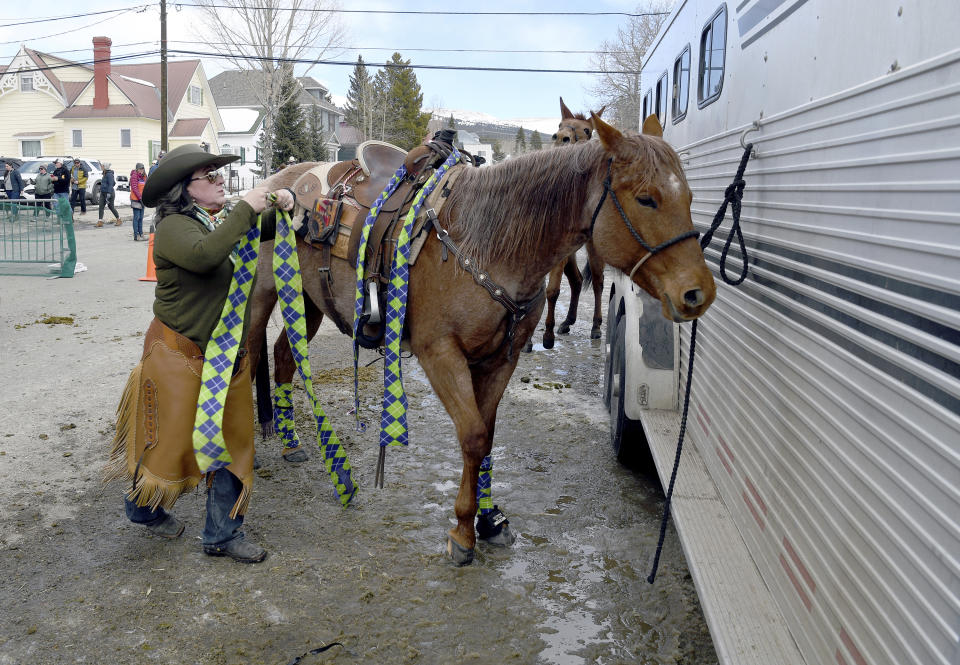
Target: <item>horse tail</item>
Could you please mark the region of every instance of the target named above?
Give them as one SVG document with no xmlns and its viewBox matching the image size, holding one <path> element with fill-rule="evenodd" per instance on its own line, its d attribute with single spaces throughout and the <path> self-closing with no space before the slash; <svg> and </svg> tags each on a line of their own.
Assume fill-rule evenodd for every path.
<svg viewBox="0 0 960 665">
<path fill-rule="evenodd" d="M 585 268 L 582 272 L 582 282 L 581 289 L 585 291 L 590 285 L 592 280 L 592 270 L 588 261 Z"/>
</svg>

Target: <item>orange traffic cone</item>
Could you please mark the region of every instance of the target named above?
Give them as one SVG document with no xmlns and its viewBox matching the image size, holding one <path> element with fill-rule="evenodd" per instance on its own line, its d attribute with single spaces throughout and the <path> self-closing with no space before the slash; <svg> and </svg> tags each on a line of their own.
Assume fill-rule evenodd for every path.
<svg viewBox="0 0 960 665">
<path fill-rule="evenodd" d="M 149 237 L 146 273 L 144 277 L 139 278 L 139 281 L 149 281 L 156 282 L 157 280 L 153 255 L 154 245 L 154 235 L 152 232 Z"/>
</svg>

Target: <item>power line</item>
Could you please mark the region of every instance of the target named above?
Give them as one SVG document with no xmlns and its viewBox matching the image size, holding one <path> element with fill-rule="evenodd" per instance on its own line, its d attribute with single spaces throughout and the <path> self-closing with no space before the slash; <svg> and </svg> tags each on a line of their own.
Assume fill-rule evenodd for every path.
<svg viewBox="0 0 960 665">
<path fill-rule="evenodd" d="M 37 41 L 48 38 L 78 32 L 113 19 L 124 13 L 137 10 L 139 9 L 135 7 L 122 10 L 118 10 L 113 16 L 109 16 L 98 21 L 76 28 L 58 33 L 49 34 L 41 37 L 33 37 L 29 39 L 32 41 Z M 0 42 L 0 45 L 4 45 L 16 43 L 22 43 L 24 39 L 22 39 Z"/>
<path fill-rule="evenodd" d="M 640 74 L 640 71 L 622 70 L 615 71 L 601 70 L 587 70 L 524 68 L 486 67 L 446 65 L 400 64 L 389 62 L 376 64 L 370 63 L 372 67 L 386 67 L 420 69 L 497 72 L 550 73 L 594 74 Z M 314 60 L 303 58 L 285 58 L 277 57 L 269 58 L 239 54 L 226 54 L 185 50 L 169 49 L 169 53 L 188 55 L 218 59 L 235 59 L 253 61 L 263 61 L 267 60 L 273 63 L 283 63 L 346 66 L 354 67 L 357 63 L 350 61 Z"/>
<path fill-rule="evenodd" d="M 618 12 L 531 12 L 509 11 L 454 11 L 432 10 L 401 10 L 357 9 L 332 9 L 318 8 L 308 9 L 300 8 L 296 9 L 283 7 L 255 7 L 246 6 L 246 10 L 294 11 L 324 13 L 351 14 L 423 15 L 476 16 L 614 16 L 637 17 L 667 15 L 671 12 L 644 12 L 640 13 Z M 180 2 L 176 3 L 176 7 L 204 7 L 230 9 L 236 9 L 236 5 L 223 5 L 210 3 L 197 4 Z"/>
<path fill-rule="evenodd" d="M 98 15 L 111 13 L 126 12 L 133 10 L 139 10 L 147 8 L 153 5 L 146 5 L 139 7 L 126 7 L 115 9 L 105 10 L 94 12 L 86 12 L 81 14 L 77 14 L 54 17 L 42 18 L 19 22 L 0 25 L 3 28 L 60 20 L 67 20 L 75 18 L 85 18 Z"/>
</svg>

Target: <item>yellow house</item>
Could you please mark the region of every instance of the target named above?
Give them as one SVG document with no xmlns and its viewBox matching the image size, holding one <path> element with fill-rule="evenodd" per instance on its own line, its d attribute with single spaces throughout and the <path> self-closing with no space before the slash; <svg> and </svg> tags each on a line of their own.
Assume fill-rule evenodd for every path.
<svg viewBox="0 0 960 665">
<path fill-rule="evenodd" d="M 5 129 L 0 135 L 0 155 L 25 158 L 40 156 L 67 155 L 111 163 L 117 174 L 127 174 L 139 162 L 149 165 L 160 151 L 160 63 L 124 64 L 111 62 L 110 49 L 112 42 L 108 37 L 93 37 L 93 63 L 77 63 L 21 46 L 20 51 L 6 67 L 0 66 L 0 125 Z M 167 63 L 168 148 L 187 143 L 205 143 L 210 151 L 219 152 L 218 133 L 224 128 L 199 59 Z"/>
</svg>

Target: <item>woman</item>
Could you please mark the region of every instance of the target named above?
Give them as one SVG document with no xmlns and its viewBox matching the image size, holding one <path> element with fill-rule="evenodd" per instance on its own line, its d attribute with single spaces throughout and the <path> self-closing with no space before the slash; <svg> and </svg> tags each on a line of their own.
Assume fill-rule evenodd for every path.
<svg viewBox="0 0 960 665">
<path fill-rule="evenodd" d="M 104 209 L 106 205 L 114 216 L 114 222 L 116 226 L 120 226 L 122 222 L 114 204 L 115 196 L 115 185 L 116 183 L 114 173 L 109 162 L 103 162 L 99 193 L 99 208 L 97 228 L 103 228 L 103 221 Z"/>
<path fill-rule="evenodd" d="M 202 475 L 193 448 L 194 427 L 205 349 L 211 361 L 221 344 L 210 337 L 218 324 L 229 325 L 231 317 L 220 319 L 235 270 L 234 248 L 257 223 L 268 202 L 268 189 L 262 185 L 248 192 L 219 224 L 214 215 L 222 210 L 226 200 L 223 176 L 216 170 L 239 157 L 206 153 L 199 145 L 184 145 L 169 152 L 148 180 L 141 196 L 145 206 L 156 207 L 154 253 L 157 281 L 153 310 L 156 316 L 146 332 L 142 361 L 131 375 L 118 409 L 117 428 L 108 476 L 133 480 L 125 501 L 127 517 L 160 537 L 177 538 L 185 527 L 167 511 L 182 493 L 196 486 L 205 475 L 208 489 L 206 521 L 202 540 L 204 553 L 247 563 L 261 562 L 267 555 L 262 547 L 245 539 L 240 529 L 252 489 L 254 448 L 252 388 L 248 361 L 244 349 L 248 321 L 233 321 L 231 330 L 240 330 L 240 349 L 231 373 L 229 363 L 219 369 L 230 383 L 221 406 L 224 445 L 232 461 L 226 467 Z M 295 203 L 290 190 L 275 191 L 277 206 L 290 211 Z M 272 239 L 275 229 L 273 215 L 264 214 L 261 239 Z"/>
<path fill-rule="evenodd" d="M 51 207 L 49 201 L 54 191 L 54 185 L 50 175 L 48 174 L 46 165 L 40 165 L 38 168 L 38 174 L 35 179 L 34 183 L 35 185 L 34 196 L 37 201 L 43 201 L 43 203 L 38 203 L 38 205 L 45 207 L 49 209 Z"/>
<path fill-rule="evenodd" d="M 134 241 L 145 240 L 142 226 L 144 211 L 144 207 L 142 201 L 142 193 L 146 179 L 145 168 L 143 163 L 137 163 L 134 170 L 130 172 L 130 201 L 133 217 L 132 223 L 133 227 Z"/>
</svg>

